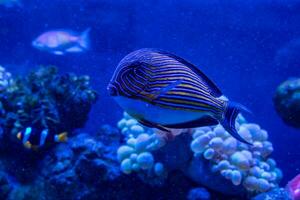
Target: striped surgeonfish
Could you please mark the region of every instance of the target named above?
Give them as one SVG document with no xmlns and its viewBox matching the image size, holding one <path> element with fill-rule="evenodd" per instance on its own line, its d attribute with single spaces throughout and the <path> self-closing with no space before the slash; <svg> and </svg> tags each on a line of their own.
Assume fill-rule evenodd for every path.
<svg viewBox="0 0 300 200">
<path fill-rule="evenodd" d="M 248 110 L 239 104 L 230 102 L 226 99 L 216 85 L 202 72 L 195 66 L 183 59 L 173 54 L 154 49 L 140 49 L 129 54 L 120 61 L 108 86 L 108 90 L 110 94 L 127 113 L 136 119 L 142 124 L 149 127 L 157 128 L 164 131 L 169 131 L 168 128 L 189 128 L 221 124 L 233 137 L 242 142 L 249 144 L 237 132 L 235 126 L 235 120 L 240 111 L 244 110 Z"/>
</svg>

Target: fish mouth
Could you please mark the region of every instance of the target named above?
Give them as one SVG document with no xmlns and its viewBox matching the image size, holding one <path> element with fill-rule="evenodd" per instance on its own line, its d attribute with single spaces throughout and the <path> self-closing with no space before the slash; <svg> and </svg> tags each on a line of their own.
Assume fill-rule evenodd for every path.
<svg viewBox="0 0 300 200">
<path fill-rule="evenodd" d="M 118 96 L 118 91 L 116 87 L 113 83 L 109 83 L 108 87 L 107 88 L 108 91 L 110 96 Z"/>
<path fill-rule="evenodd" d="M 43 45 L 37 41 L 35 39 L 34 42 L 33 40 L 31 44 L 32 46 L 32 47 L 42 50 L 43 49 Z"/>
</svg>

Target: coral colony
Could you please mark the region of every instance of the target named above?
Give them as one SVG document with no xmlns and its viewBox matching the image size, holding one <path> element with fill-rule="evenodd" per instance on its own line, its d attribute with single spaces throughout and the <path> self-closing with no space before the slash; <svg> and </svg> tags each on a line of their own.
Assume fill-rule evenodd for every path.
<svg viewBox="0 0 300 200">
<path fill-rule="evenodd" d="M 59 133 L 60 132 L 66 131 L 71 133 L 74 129 L 82 127 L 86 121 L 92 105 L 96 100 L 97 96 L 95 92 L 89 87 L 89 77 L 85 76 L 77 76 L 73 74 L 69 74 L 61 76 L 57 74 L 57 69 L 54 67 L 50 67 L 46 68 L 42 68 L 30 74 L 26 77 L 20 77 L 12 80 L 9 73 L 5 72 L 3 68 L 0 69 L 0 79 L 2 76 L 1 84 L 0 97 L 2 117 L 1 124 L 4 134 L 10 135 L 10 139 L 15 139 L 18 132 L 29 126 L 40 130 L 47 129 L 51 132 Z"/>
<path fill-rule="evenodd" d="M 54 67 L 41 68 L 24 77 L 14 78 L 1 66 L 0 71 L 0 99 L 1 105 L 0 158 L 0 199 L 42 199 L 45 195 L 49 199 L 56 199 L 62 196 L 68 199 L 106 199 L 124 197 L 124 199 L 132 199 L 138 196 L 151 194 L 154 198 L 207 199 L 228 196 L 247 198 L 255 196 L 254 200 L 299 198 L 299 176 L 294 179 L 284 188 L 279 188 L 279 183 L 282 177 L 281 170 L 277 168 L 275 160 L 270 157 L 273 150 L 272 143 L 268 141 L 268 133 L 256 124 L 248 123 L 240 114 L 236 121 L 236 127 L 239 134 L 254 145 L 243 144 L 234 139 L 221 125 L 202 127 L 190 129 L 173 129 L 167 134 L 162 131 L 145 127 L 125 113 L 117 125 L 119 129 L 104 125 L 99 132 L 91 134 L 73 131 L 85 124 L 92 105 L 97 100 L 97 95 L 91 87 L 87 76 L 77 76 L 73 74 L 59 75 Z M 37 151 L 27 151 L 15 137 L 18 132 L 29 126 L 40 130 L 47 129 L 54 131 L 68 131 L 70 135 L 67 143 L 59 143 L 50 145 Z M 129 192 L 133 184 L 138 188 L 136 193 Z M 131 178 L 125 176 L 131 174 Z"/>
<path fill-rule="evenodd" d="M 190 147 L 194 155 L 194 159 L 200 159 L 202 163 L 209 161 L 211 173 L 212 172 L 230 181 L 233 185 L 237 186 L 242 185 L 246 192 L 253 194 L 258 193 L 265 192 L 277 187 L 282 175 L 281 171 L 276 166 L 276 161 L 269 157 L 273 150 L 272 144 L 268 140 L 268 135 L 266 131 L 260 128 L 258 124 L 247 123 L 243 117 L 239 115 L 236 126 L 240 135 L 253 144 L 252 147 L 237 141 L 227 133 L 221 125 L 197 128 L 184 132 L 191 134 L 190 141 Z M 141 125 L 124 112 L 124 117 L 119 121 L 118 126 L 125 138 L 126 144 L 122 145 L 118 150 L 118 159 L 121 163 L 121 169 L 123 173 L 129 174 L 133 172 L 148 171 L 152 171 L 154 176 L 164 176 L 168 170 L 164 165 L 164 161 L 157 161 L 152 153 L 158 151 L 163 146 L 168 144 L 165 138 L 157 134 L 152 130 Z"/>
</svg>

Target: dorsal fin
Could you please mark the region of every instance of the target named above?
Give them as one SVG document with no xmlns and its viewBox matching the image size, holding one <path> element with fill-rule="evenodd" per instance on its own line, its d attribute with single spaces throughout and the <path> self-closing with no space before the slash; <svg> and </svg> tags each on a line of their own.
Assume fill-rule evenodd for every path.
<svg viewBox="0 0 300 200">
<path fill-rule="evenodd" d="M 166 52 L 162 50 L 155 49 L 149 48 L 150 49 L 145 49 L 143 50 L 147 50 L 163 54 L 168 56 L 174 59 L 190 68 L 194 72 L 203 79 L 203 80 L 207 85 L 211 91 L 211 95 L 212 95 L 215 97 L 219 97 L 223 95 L 219 88 L 215 85 L 215 83 L 208 78 L 201 70 L 192 64 L 182 58 L 179 57 L 171 53 Z"/>
</svg>

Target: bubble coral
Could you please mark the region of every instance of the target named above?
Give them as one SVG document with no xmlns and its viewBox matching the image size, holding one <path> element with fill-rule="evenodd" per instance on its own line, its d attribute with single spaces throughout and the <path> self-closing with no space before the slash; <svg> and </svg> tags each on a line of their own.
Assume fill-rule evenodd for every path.
<svg viewBox="0 0 300 200">
<path fill-rule="evenodd" d="M 133 172 L 141 173 L 147 171 L 156 171 L 153 169 L 164 169 L 155 175 L 163 174 L 165 175 L 171 170 L 175 169 L 183 171 L 186 175 L 196 182 L 215 190 L 229 194 L 244 194 L 242 193 L 254 194 L 268 191 L 278 186 L 279 181 L 282 177 L 282 173 L 276 166 L 276 161 L 269 157 L 273 150 L 273 146 L 268 140 L 268 135 L 266 131 L 261 129 L 259 125 L 251 123 L 247 123 L 243 117 L 239 116 L 236 123 L 237 130 L 242 137 L 254 145 L 250 146 L 236 141 L 221 125 L 203 127 L 191 129 L 184 129 L 177 131 L 170 130 L 175 138 L 173 142 L 168 142 L 168 138 L 164 137 L 160 131 L 142 126 L 134 119 L 129 116 L 125 113 L 123 119 L 119 121 L 118 126 L 125 138 L 126 144 L 121 146 L 118 150 L 118 159 L 121 163 L 121 169 L 124 173 L 129 174 Z M 191 151 L 187 152 L 188 147 L 184 143 L 189 143 Z M 214 184 L 207 181 L 214 177 Z M 230 181 L 233 186 L 227 184 L 223 185 Z M 189 156 L 192 152 L 195 156 Z M 159 162 L 155 161 L 159 158 Z"/>
<path fill-rule="evenodd" d="M 127 140 L 126 145 L 123 145 L 118 149 L 117 154 L 118 159 L 121 163 L 121 171 L 124 173 L 129 174 L 134 171 L 136 172 L 144 170 L 145 171 L 151 172 L 157 176 L 162 176 L 164 173 L 164 165 L 159 162 L 155 162 L 154 157 L 151 152 L 159 148 L 165 144 L 163 139 L 156 134 L 151 129 L 145 128 L 141 125 L 134 119 L 133 119 L 126 113 L 124 113 L 124 118 L 118 122 L 118 127 L 121 131 Z"/>
<path fill-rule="evenodd" d="M 256 124 L 246 123 L 244 119 L 240 116 L 239 116 L 236 127 L 241 136 L 253 144 L 252 146 L 246 145 L 237 141 L 226 132 L 220 124 L 214 127 L 208 127 L 196 128 L 193 134 L 193 140 L 191 144 L 191 148 L 195 156 L 199 156 L 210 161 L 211 165 L 211 170 L 216 173 L 220 173 L 225 178 L 231 181 L 235 185 L 242 185 L 250 192 L 265 192 L 279 185 L 278 183 L 282 177 L 282 173 L 276 166 L 276 161 L 269 157 L 273 150 L 273 146 L 268 140 L 268 135 L 266 131 L 262 129 Z"/>
</svg>

